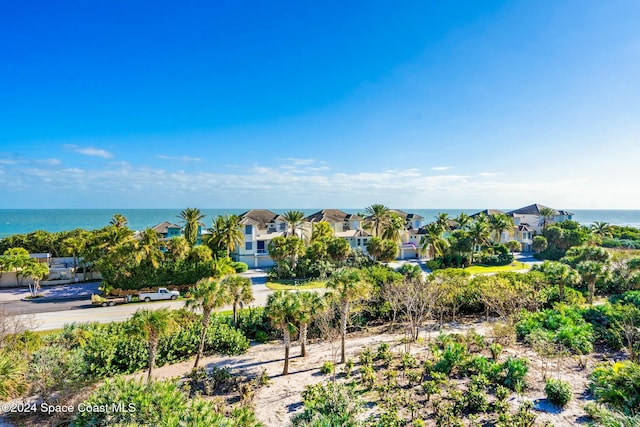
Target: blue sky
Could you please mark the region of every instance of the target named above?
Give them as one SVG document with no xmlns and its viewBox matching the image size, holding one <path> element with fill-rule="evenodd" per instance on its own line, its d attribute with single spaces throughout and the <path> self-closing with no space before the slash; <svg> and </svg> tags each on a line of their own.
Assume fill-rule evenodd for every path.
<svg viewBox="0 0 640 427">
<path fill-rule="evenodd" d="M 138 1 L 14 2 L 5 6 L 0 17 L 0 38 L 3 42 L 0 73 L 0 208 L 155 208 L 332 207 L 359 208 L 375 202 L 409 208 L 517 207 L 536 202 L 560 208 L 640 208 L 640 4 L 636 1 L 473 1 L 341 2 L 148 2 Z"/>
</svg>

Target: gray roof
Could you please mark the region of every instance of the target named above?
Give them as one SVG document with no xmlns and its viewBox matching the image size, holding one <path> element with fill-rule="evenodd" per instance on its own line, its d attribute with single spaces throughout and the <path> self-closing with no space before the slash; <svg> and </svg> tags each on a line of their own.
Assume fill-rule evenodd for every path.
<svg viewBox="0 0 640 427">
<path fill-rule="evenodd" d="M 249 224 L 256 225 L 260 228 L 266 228 L 266 224 L 273 222 L 281 216 L 269 210 L 263 209 L 253 209 L 239 215 L 240 220 L 240 224 Z"/>
<path fill-rule="evenodd" d="M 425 218 L 424 217 L 418 214 L 412 213 L 408 213 L 399 209 L 390 209 L 390 212 L 397 214 L 399 216 L 404 219 L 409 219 L 409 220 L 413 219 L 417 219 L 421 220 Z"/>
<path fill-rule="evenodd" d="M 363 218 L 353 214 L 348 214 L 340 210 L 336 209 L 324 209 L 314 213 L 304 218 L 304 221 L 313 223 L 316 222 L 342 223 L 351 220 L 359 220 Z"/>
<path fill-rule="evenodd" d="M 509 212 L 509 214 L 535 215 L 540 215 L 540 210 L 544 209 L 549 207 L 542 205 L 535 203 L 536 204 L 529 205 Z M 558 210 L 553 208 L 549 208 L 553 210 L 553 216 L 564 215 L 574 215 L 568 211 L 562 210 Z"/>
<path fill-rule="evenodd" d="M 504 213 L 503 211 L 495 209 L 485 209 L 485 210 L 478 212 L 472 215 L 470 215 L 471 218 L 475 218 L 483 214 L 487 216 L 493 215 L 495 214 Z"/>
<path fill-rule="evenodd" d="M 152 229 L 158 233 L 163 235 L 168 233 L 168 229 L 171 228 L 177 229 L 181 229 L 183 228 L 179 225 L 165 221 L 163 222 L 158 224 L 150 228 Z"/>
</svg>

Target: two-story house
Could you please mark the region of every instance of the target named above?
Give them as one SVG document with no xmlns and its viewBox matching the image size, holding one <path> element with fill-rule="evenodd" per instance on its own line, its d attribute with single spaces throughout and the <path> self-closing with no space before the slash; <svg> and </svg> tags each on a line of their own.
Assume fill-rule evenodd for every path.
<svg viewBox="0 0 640 427">
<path fill-rule="evenodd" d="M 323 209 L 304 218 L 304 221 L 312 225 L 321 222 L 325 222 L 329 224 L 333 230 L 336 237 L 342 238 L 348 241 L 351 248 L 355 250 L 359 249 L 366 253 L 366 245 L 371 235 L 362 228 L 363 224 L 363 218 L 354 214 L 349 214 L 337 209 Z"/>
<path fill-rule="evenodd" d="M 533 237 L 538 234 L 541 234 L 545 221 L 547 225 L 573 219 L 573 213 L 563 210 L 559 210 L 551 208 L 538 204 L 534 204 L 510 211 L 505 213 L 512 218 L 514 223 L 514 229 L 510 231 L 504 231 L 500 237 L 500 242 L 504 243 L 510 240 L 516 240 L 521 243 L 523 252 L 532 252 L 532 247 Z M 470 216 L 476 219 L 480 214 L 489 215 L 505 212 L 494 209 L 487 209 Z M 545 209 L 550 209 L 551 215 L 546 218 L 542 215 Z"/>
<path fill-rule="evenodd" d="M 274 265 L 273 261 L 268 254 L 268 243 L 275 237 L 284 235 L 287 229 L 287 225 L 282 216 L 266 209 L 253 209 L 239 215 L 244 239 L 243 243 L 237 249 L 238 261 L 244 262 L 248 264 L 250 268 L 262 268 Z"/>
<path fill-rule="evenodd" d="M 162 240 L 170 239 L 173 237 L 178 237 L 182 236 L 182 227 L 178 225 L 165 221 L 150 228 L 155 231 L 156 231 Z"/>
</svg>

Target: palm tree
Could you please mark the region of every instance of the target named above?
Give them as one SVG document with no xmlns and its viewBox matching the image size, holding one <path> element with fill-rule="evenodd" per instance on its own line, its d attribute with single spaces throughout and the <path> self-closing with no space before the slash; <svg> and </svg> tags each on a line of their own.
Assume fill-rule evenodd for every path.
<svg viewBox="0 0 640 427">
<path fill-rule="evenodd" d="M 237 307 L 254 301 L 251 279 L 238 275 L 226 276 L 222 281 L 222 285 L 226 288 L 226 291 L 229 296 L 229 300 L 233 307 L 233 321 L 234 327 L 237 326 Z"/>
<path fill-rule="evenodd" d="M 304 223 L 303 220 L 305 216 L 302 211 L 292 210 L 293 211 L 288 211 L 282 215 L 284 219 L 288 226 L 287 234 L 297 237 L 302 237 L 302 228 Z M 300 235 L 298 235 L 298 231 L 301 231 Z"/>
<path fill-rule="evenodd" d="M 404 220 L 398 215 L 391 213 L 388 217 L 386 222 L 382 224 L 382 233 L 381 237 L 386 240 L 390 240 L 396 243 L 400 243 L 402 239 L 401 236 L 401 231 L 403 231 L 405 226 Z"/>
<path fill-rule="evenodd" d="M 471 217 L 462 211 L 454 220 L 456 223 L 458 227 L 458 229 L 463 230 L 466 228 L 471 221 Z"/>
<path fill-rule="evenodd" d="M 147 263 L 155 268 L 157 268 L 163 257 L 163 255 L 159 248 L 160 246 L 160 236 L 153 228 L 145 228 L 140 235 L 140 240 L 138 244 L 138 250 L 142 259 L 147 261 Z"/>
<path fill-rule="evenodd" d="M 301 346 L 301 356 L 306 358 L 307 354 L 306 348 L 308 325 L 320 312 L 326 308 L 325 299 L 323 298 L 315 292 L 305 292 L 301 291 L 296 293 L 298 311 L 297 316 L 299 323 L 299 339 Z"/>
<path fill-rule="evenodd" d="M 436 217 L 436 221 L 435 221 L 441 231 L 440 230 L 440 234 L 450 230 L 450 220 L 451 220 L 448 213 L 439 213 Z"/>
<path fill-rule="evenodd" d="M 586 281 L 588 285 L 588 303 L 592 305 L 595 292 L 595 285 L 596 281 L 600 275 L 604 272 L 604 265 L 598 262 L 590 260 L 586 260 L 581 262 L 576 265 L 576 269 L 584 281 Z"/>
<path fill-rule="evenodd" d="M 369 285 L 361 279 L 360 271 L 352 268 L 342 268 L 334 273 L 327 284 L 327 288 L 334 292 L 340 304 L 341 347 L 341 363 L 345 363 L 346 359 L 346 339 L 347 325 L 351 304 L 356 301 L 367 296 L 369 292 Z"/>
<path fill-rule="evenodd" d="M 182 219 L 185 225 L 184 228 L 184 235 L 190 246 L 194 246 L 196 244 L 198 236 L 198 228 L 200 222 L 205 216 L 199 209 L 195 208 L 187 208 L 180 212 L 178 217 Z"/>
<path fill-rule="evenodd" d="M 565 264 L 554 261 L 544 261 L 542 264 L 533 266 L 532 270 L 541 271 L 545 276 L 546 280 L 550 283 L 559 287 L 559 297 L 560 301 L 564 301 L 564 294 L 565 286 L 570 286 L 579 283 L 580 276 L 576 270 Z"/>
<path fill-rule="evenodd" d="M 236 273 L 236 271 L 232 264 L 231 258 L 218 258 L 213 261 L 212 267 L 212 277 L 219 278 Z"/>
<path fill-rule="evenodd" d="M 285 351 L 283 375 L 287 375 L 289 366 L 289 356 L 291 341 L 291 334 L 295 333 L 296 329 L 295 325 L 298 321 L 297 317 L 298 309 L 296 299 L 292 293 L 285 291 L 277 291 L 269 296 L 266 308 L 267 315 L 273 326 L 282 331 Z"/>
<path fill-rule="evenodd" d="M 109 223 L 110 225 L 115 227 L 118 228 L 123 228 L 127 226 L 128 221 L 126 217 L 120 214 L 114 214 L 111 219 Z"/>
<path fill-rule="evenodd" d="M 505 214 L 501 213 L 495 213 L 488 216 L 489 224 L 489 228 L 491 232 L 495 232 L 496 236 L 495 243 L 500 243 L 502 234 L 503 232 L 507 231 L 511 232 L 514 228 L 514 223 L 513 218 Z"/>
<path fill-rule="evenodd" d="M 166 245 L 167 249 L 167 253 L 172 261 L 181 261 L 187 258 L 190 250 L 189 244 L 184 237 L 180 236 L 175 236 L 170 239 Z"/>
<path fill-rule="evenodd" d="M 136 311 L 130 321 L 130 325 L 134 333 L 142 336 L 148 341 L 148 369 L 147 382 L 151 381 L 153 369 L 154 368 L 158 344 L 161 337 L 170 333 L 175 325 L 170 312 L 166 307 L 158 310 L 151 310 L 145 309 Z"/>
<path fill-rule="evenodd" d="M 601 238 L 611 237 L 612 236 L 611 232 L 611 228 L 608 222 L 594 222 L 591 226 L 590 228 L 592 233 L 593 234 Z"/>
<path fill-rule="evenodd" d="M 373 236 L 377 237 L 381 237 L 383 226 L 387 221 L 390 213 L 390 209 L 386 206 L 382 204 L 373 204 L 365 208 L 366 221 L 365 222 L 366 226 L 372 230 Z"/>
<path fill-rule="evenodd" d="M 328 222 L 317 222 L 312 225 L 312 229 L 311 242 L 313 242 L 319 239 L 325 238 L 329 238 L 334 236 L 334 230 Z"/>
<path fill-rule="evenodd" d="M 111 252 L 121 245 L 131 243 L 133 239 L 133 232 L 126 227 L 120 227 L 113 225 L 105 227 L 98 237 L 100 247 L 103 252 L 107 253 Z"/>
<path fill-rule="evenodd" d="M 542 227 L 544 231 L 550 219 L 551 219 L 555 216 L 555 212 L 554 209 L 547 207 L 542 207 L 544 208 L 540 209 L 539 214 L 542 220 Z"/>
<path fill-rule="evenodd" d="M 215 310 L 229 303 L 230 299 L 227 288 L 222 285 L 220 281 L 213 278 L 205 278 L 199 280 L 194 288 L 191 289 L 192 299 L 186 301 L 186 307 L 195 310 L 202 310 L 202 329 L 198 351 L 193 368 L 198 368 L 199 361 L 203 354 L 204 345 L 208 328 L 211 318 L 211 313 Z"/>
<path fill-rule="evenodd" d="M 226 250 L 227 258 L 234 249 L 243 243 L 244 239 L 244 235 L 241 228 L 240 219 L 237 215 L 226 215 L 217 217 L 209 231 L 212 233 L 211 238 L 217 247 Z"/>
<path fill-rule="evenodd" d="M 62 243 L 64 248 L 66 252 L 72 255 L 73 259 L 73 280 L 75 281 L 77 277 L 77 259 L 79 254 L 83 251 L 86 244 L 86 232 L 83 232 L 82 234 L 64 239 Z"/>
<path fill-rule="evenodd" d="M 208 246 L 202 245 L 198 245 L 196 246 L 190 247 L 187 257 L 188 260 L 196 263 L 205 262 L 209 261 L 213 259 L 213 254 L 212 250 Z"/>
<path fill-rule="evenodd" d="M 48 266 L 44 263 L 40 263 L 34 260 L 34 261 L 29 262 L 24 266 L 20 272 L 20 276 L 33 280 L 33 286 L 29 282 L 29 287 L 33 297 L 36 297 L 40 288 L 40 281 L 47 277 L 49 270 Z"/>
<path fill-rule="evenodd" d="M 476 247 L 485 245 L 489 243 L 490 230 L 487 222 L 482 220 L 475 220 L 470 226 L 468 231 L 468 235 L 471 240 L 472 244 L 471 252 L 470 263 L 473 264 L 474 258 L 474 254 Z"/>
<path fill-rule="evenodd" d="M 444 253 L 449 244 L 447 240 L 441 237 L 441 230 L 437 223 L 429 223 L 425 228 L 425 232 L 420 241 L 421 251 L 425 252 L 429 251 L 430 258 L 440 257 L 444 256 Z"/>
</svg>

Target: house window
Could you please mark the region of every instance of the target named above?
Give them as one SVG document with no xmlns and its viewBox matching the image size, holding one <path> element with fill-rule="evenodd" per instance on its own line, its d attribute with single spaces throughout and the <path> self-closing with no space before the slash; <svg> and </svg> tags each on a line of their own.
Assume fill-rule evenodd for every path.
<svg viewBox="0 0 640 427">
<path fill-rule="evenodd" d="M 245 234 L 252 234 L 252 225 L 245 225 Z"/>
<path fill-rule="evenodd" d="M 361 244 L 361 239 L 357 239 L 357 246 L 360 246 Z"/>
<path fill-rule="evenodd" d="M 250 251 L 252 250 L 252 242 L 245 242 L 245 250 Z"/>
<path fill-rule="evenodd" d="M 257 242 L 257 249 L 258 253 L 265 253 L 265 242 L 261 240 Z"/>
</svg>

